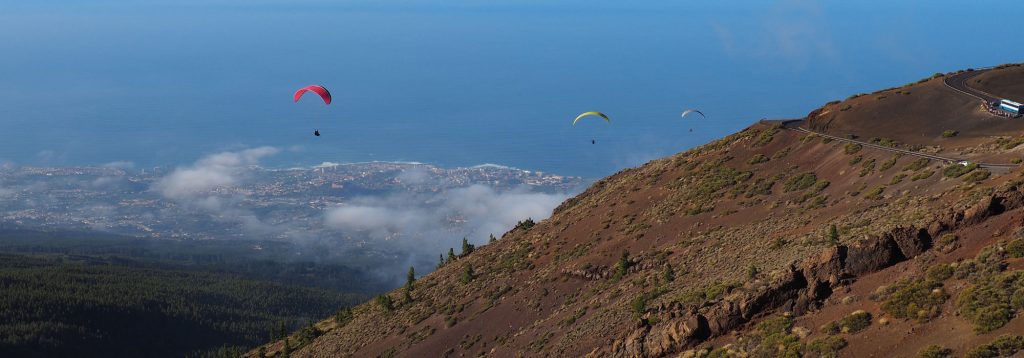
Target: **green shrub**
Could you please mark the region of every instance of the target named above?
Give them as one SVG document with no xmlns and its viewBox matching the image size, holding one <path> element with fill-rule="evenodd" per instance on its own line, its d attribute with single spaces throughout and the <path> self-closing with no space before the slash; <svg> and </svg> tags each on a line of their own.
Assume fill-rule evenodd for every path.
<svg viewBox="0 0 1024 358">
<path fill-rule="evenodd" d="M 884 162 L 882 164 L 879 168 L 879 172 L 883 172 L 893 167 L 897 161 L 900 157 L 899 155 L 896 155 Z"/>
<path fill-rule="evenodd" d="M 719 282 L 721 283 L 716 283 L 709 286 L 704 290 L 704 295 L 707 300 L 713 300 L 717 299 L 721 297 L 734 288 L 740 286 L 735 283 L 729 283 Z"/>
<path fill-rule="evenodd" d="M 1024 239 L 1015 239 L 1007 244 L 1005 249 L 1007 253 L 1010 257 L 1016 258 L 1020 258 L 1024 257 Z"/>
<path fill-rule="evenodd" d="M 975 330 L 980 333 L 985 333 L 1002 327 L 1010 321 L 1018 310 L 1024 309 L 1024 270 L 998 274 L 983 278 L 981 282 L 962 291 L 959 296 L 956 303 L 960 314 L 975 325 Z"/>
<path fill-rule="evenodd" d="M 848 164 L 852 166 L 853 165 L 860 163 L 863 159 L 863 156 L 861 155 L 856 155 L 849 160 Z"/>
<path fill-rule="evenodd" d="M 460 255 L 459 254 L 460 257 L 464 257 L 472 253 L 475 249 L 475 245 L 469 243 L 467 238 L 464 237 L 462 243 L 462 251 Z"/>
<path fill-rule="evenodd" d="M 821 330 L 824 334 L 850 333 L 851 334 L 859 332 L 870 326 L 872 321 L 872 315 L 866 311 L 858 310 L 839 320 L 831 322 L 823 326 Z"/>
<path fill-rule="evenodd" d="M 1020 138 L 1004 139 L 1000 139 L 995 142 L 999 145 L 1004 149 L 1007 150 L 1013 149 L 1021 144 L 1024 144 L 1024 137 L 1018 137 Z"/>
<path fill-rule="evenodd" d="M 883 137 L 884 138 L 873 138 L 871 139 L 871 143 L 883 146 L 890 147 L 895 147 L 897 146 L 897 142 L 891 138 L 887 138 Z"/>
<path fill-rule="evenodd" d="M 858 176 L 863 177 L 869 174 L 874 171 L 875 167 L 875 159 L 869 159 L 869 160 L 863 163 L 861 171 L 860 171 Z"/>
<path fill-rule="evenodd" d="M 977 169 L 978 165 L 975 163 L 971 163 L 964 165 L 958 163 L 947 166 L 943 171 L 944 176 L 949 177 L 960 177 L 968 173 Z"/>
<path fill-rule="evenodd" d="M 775 160 L 783 158 L 787 156 L 792 151 L 792 147 L 786 147 L 782 150 L 777 151 L 770 156 L 770 160 Z"/>
<path fill-rule="evenodd" d="M 955 234 L 949 233 L 943 233 L 939 238 L 939 244 L 942 246 L 946 246 L 950 245 L 954 243 L 958 240 L 958 238 Z"/>
<path fill-rule="evenodd" d="M 958 279 L 966 279 L 976 277 L 979 275 L 982 270 L 982 266 L 973 260 L 966 260 L 959 263 L 954 272 L 954 276 Z"/>
<path fill-rule="evenodd" d="M 844 152 L 847 154 L 853 154 L 859 152 L 862 148 L 862 146 L 858 144 L 854 143 L 847 143 L 844 148 Z"/>
<path fill-rule="evenodd" d="M 904 280 L 885 289 L 879 296 L 883 301 L 881 306 L 882 310 L 897 318 L 925 320 L 937 316 L 940 312 L 940 306 L 950 297 L 941 289 L 942 283 L 927 280 Z"/>
<path fill-rule="evenodd" d="M 944 138 L 948 138 L 955 137 L 959 132 L 955 130 L 953 130 L 949 129 L 951 130 L 946 130 L 942 132 L 941 136 Z"/>
<path fill-rule="evenodd" d="M 774 136 L 780 129 L 777 127 L 773 127 L 764 130 L 759 134 L 755 142 L 756 146 L 764 146 L 768 144 L 773 140 Z"/>
<path fill-rule="evenodd" d="M 901 183 L 907 176 L 907 174 L 903 173 L 901 173 L 894 176 L 893 177 L 889 183 L 889 185 L 895 185 Z"/>
<path fill-rule="evenodd" d="M 662 279 L 666 282 L 670 282 L 674 281 L 676 274 L 671 264 L 666 263 L 664 266 L 662 273 Z"/>
<path fill-rule="evenodd" d="M 354 316 L 351 308 L 344 306 L 340 310 L 336 312 L 333 318 L 335 322 L 339 327 L 344 325 L 350 321 Z"/>
<path fill-rule="evenodd" d="M 748 279 L 752 279 L 751 280 L 755 279 L 760 271 L 754 264 L 750 264 L 748 267 L 747 274 Z"/>
<path fill-rule="evenodd" d="M 885 188 L 884 186 L 877 186 L 868 191 L 864 193 L 864 198 L 870 200 L 874 200 L 880 198 L 881 195 Z"/>
<path fill-rule="evenodd" d="M 827 204 L 827 197 L 820 195 L 815 195 L 807 204 L 805 207 L 808 209 L 816 209 L 825 207 Z"/>
<path fill-rule="evenodd" d="M 617 281 L 624 277 L 628 272 L 629 267 L 631 266 L 631 262 L 629 258 L 629 252 L 624 250 L 616 264 L 616 271 L 612 279 L 615 281 Z"/>
<path fill-rule="evenodd" d="M 311 321 L 307 326 L 300 330 L 296 335 L 296 345 L 291 348 L 297 349 L 303 347 L 307 345 L 317 338 L 323 334 Z"/>
<path fill-rule="evenodd" d="M 463 284 L 467 284 L 473 280 L 476 276 L 472 265 L 465 265 L 463 269 L 462 276 L 461 274 L 460 280 Z"/>
<path fill-rule="evenodd" d="M 783 248 L 788 243 L 784 238 L 780 237 L 775 237 L 771 242 L 769 246 L 769 248 L 773 250 L 777 250 Z"/>
<path fill-rule="evenodd" d="M 980 182 L 990 177 L 991 172 L 984 170 L 979 170 L 972 172 L 962 178 L 965 182 L 974 183 Z"/>
<path fill-rule="evenodd" d="M 918 357 L 923 358 L 944 358 L 952 356 L 952 350 L 938 345 L 930 345 L 922 350 L 918 353 Z"/>
<path fill-rule="evenodd" d="M 768 318 L 765 319 L 757 325 L 757 331 L 764 335 L 784 334 L 789 333 L 793 325 L 793 317 L 786 315 Z"/>
<path fill-rule="evenodd" d="M 667 291 L 659 288 L 652 291 L 646 292 L 634 298 L 631 302 L 631 307 L 633 312 L 638 316 L 643 315 L 646 311 L 646 307 L 648 302 L 658 297 Z"/>
<path fill-rule="evenodd" d="M 847 346 L 847 341 L 843 338 L 836 336 L 828 336 L 816 339 L 807 344 L 805 351 L 805 356 L 816 357 L 836 357 L 841 349 Z"/>
<path fill-rule="evenodd" d="M 518 231 L 520 230 L 525 231 L 529 231 L 535 224 L 534 220 L 531 219 L 533 218 L 529 218 L 518 222 L 514 228 L 513 227 L 512 231 Z"/>
<path fill-rule="evenodd" d="M 1014 355 L 1018 352 L 1024 350 L 1024 336 L 1016 335 L 1003 335 L 991 343 L 979 346 L 968 352 L 966 358 L 986 358 L 1009 357 Z"/>
<path fill-rule="evenodd" d="M 393 302 L 389 295 L 383 294 L 376 297 L 375 300 L 376 305 L 385 311 L 389 312 L 393 310 L 394 308 Z"/>
<path fill-rule="evenodd" d="M 906 171 L 917 171 L 924 168 L 928 166 L 930 160 L 926 158 L 920 158 L 908 164 L 903 170 Z"/>
<path fill-rule="evenodd" d="M 835 224 L 830 225 L 825 237 L 826 242 L 831 245 L 836 245 L 839 241 L 839 235 L 837 227 Z"/>
<path fill-rule="evenodd" d="M 935 171 L 929 170 L 930 171 L 926 171 L 919 173 L 915 174 L 911 179 L 913 181 L 921 180 L 929 178 L 933 175 L 934 175 Z"/>
<path fill-rule="evenodd" d="M 786 356 L 799 356 L 802 345 L 797 337 L 791 333 L 793 322 L 792 316 L 787 315 L 768 318 L 757 324 L 755 332 L 743 340 L 750 342 L 740 351 L 754 357 L 775 355 Z"/>
<path fill-rule="evenodd" d="M 788 315 L 766 318 L 756 325 L 755 329 L 749 334 L 740 336 L 733 345 L 711 349 L 707 348 L 697 352 L 696 357 L 710 358 L 717 357 L 836 357 L 839 351 L 847 345 L 846 339 L 835 336 L 829 336 L 817 339 L 805 344 L 792 332 L 793 324 L 793 317 Z"/>
<path fill-rule="evenodd" d="M 952 277 L 954 273 L 954 268 L 947 264 L 937 264 L 930 267 L 927 272 L 927 278 L 932 281 L 938 282 L 942 282 Z"/>
<path fill-rule="evenodd" d="M 814 172 L 808 172 L 800 174 L 789 177 L 784 184 L 784 192 L 790 192 L 805 189 L 812 186 L 816 184 L 817 178 Z"/>
<path fill-rule="evenodd" d="M 768 161 L 770 159 L 764 155 L 760 154 L 756 154 L 749 159 L 747 163 L 751 165 L 753 165 L 763 163 Z"/>
<path fill-rule="evenodd" d="M 983 249 L 974 259 L 965 260 L 959 263 L 955 269 L 954 276 L 958 279 L 965 279 L 970 281 L 975 284 L 983 284 L 992 278 L 1005 270 L 1005 263 L 1004 259 L 1007 254 L 999 245 L 993 245 Z"/>
<path fill-rule="evenodd" d="M 816 193 L 820 192 L 826 188 L 830 185 L 830 182 L 822 179 L 815 182 L 814 187 L 813 185 L 812 191 Z"/>
<path fill-rule="evenodd" d="M 681 296 L 681 301 L 692 304 L 699 305 L 719 298 L 732 289 L 740 285 L 736 283 L 730 283 L 718 282 L 699 289 L 686 292 Z"/>
</svg>

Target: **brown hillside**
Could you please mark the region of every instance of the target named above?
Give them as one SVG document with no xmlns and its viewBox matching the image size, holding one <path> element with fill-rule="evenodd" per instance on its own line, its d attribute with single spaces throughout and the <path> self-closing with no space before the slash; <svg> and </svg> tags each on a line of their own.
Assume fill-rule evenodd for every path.
<svg viewBox="0 0 1024 358">
<path fill-rule="evenodd" d="M 866 141 L 892 139 L 899 147 L 987 162 L 1005 162 L 1013 158 L 1007 155 L 1019 155 L 1001 150 L 993 151 L 979 151 L 976 147 L 1003 138 L 1019 136 L 1024 128 L 1024 121 L 995 116 L 987 113 L 978 99 L 959 93 L 945 85 L 942 78 L 945 74 L 901 87 L 853 96 L 843 101 L 830 103 L 812 112 L 808 117 L 808 128 L 841 137 L 851 137 Z M 1024 83 L 1024 67 L 1012 66 L 987 71 L 970 80 L 969 85 L 976 86 L 975 79 L 982 78 L 994 85 L 993 89 L 1010 91 L 1016 84 Z M 943 137 L 944 131 L 955 131 L 959 133 L 954 137 Z"/>
<path fill-rule="evenodd" d="M 976 257 L 983 248 L 1019 235 L 1024 193 L 1017 190 L 1020 173 L 990 173 L 984 169 L 946 164 L 828 139 L 762 122 L 718 141 L 605 178 L 555 210 L 551 217 L 531 227 L 524 226 L 418 280 L 406 304 L 401 289 L 388 294 L 395 303 L 391 310 L 373 302 L 356 307 L 351 317 L 319 323 L 325 333 L 308 343 L 295 336 L 289 342 L 302 344 L 295 356 L 396 356 L 419 357 L 462 356 L 665 356 L 705 348 L 736 355 L 788 351 L 810 356 L 912 355 L 929 344 L 942 344 L 961 353 L 1007 332 L 1020 332 L 1020 318 L 980 335 L 972 332 L 974 325 L 953 307 L 958 295 L 990 278 L 1024 268 L 1014 258 L 988 250 L 976 275 L 927 282 L 923 294 L 895 283 L 907 278 L 916 283 L 930 265 Z M 913 149 L 930 148 L 998 162 L 1021 157 L 1014 141 L 1024 122 L 986 117 L 975 100 L 946 88 L 935 79 L 900 89 L 856 98 L 814 111 L 805 125 L 835 134 L 895 139 L 895 145 Z M 859 333 L 819 334 L 819 327 L 859 309 L 872 314 L 870 327 Z M 271 356 L 283 348 L 280 341 L 262 348 Z M 942 130 L 961 130 L 957 137 L 943 138 Z M 946 299 L 926 305 L 929 297 Z M 888 285 L 893 291 L 874 291 Z"/>
<path fill-rule="evenodd" d="M 1024 102 L 1024 69 L 1024 65 L 1005 65 L 1005 67 L 984 73 L 972 79 L 968 84 L 982 91 L 989 93 L 998 97 L 1010 99 L 1019 102 Z"/>
</svg>

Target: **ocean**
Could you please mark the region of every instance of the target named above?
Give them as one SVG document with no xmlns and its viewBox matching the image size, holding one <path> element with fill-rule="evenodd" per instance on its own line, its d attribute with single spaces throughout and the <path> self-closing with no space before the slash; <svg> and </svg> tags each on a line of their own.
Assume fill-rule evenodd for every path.
<svg viewBox="0 0 1024 358">
<path fill-rule="evenodd" d="M 283 151 L 261 164 L 286 168 L 324 162 L 415 161 L 453 167 L 492 163 L 533 170 L 595 178 L 699 145 L 744 128 L 762 118 L 797 118 L 826 102 L 860 92 L 912 82 L 936 72 L 1022 61 L 1024 47 L 993 47 L 998 34 L 1016 34 L 1015 21 L 992 21 L 991 8 L 1007 8 L 1003 13 L 1019 13 L 1024 4 L 1004 0 L 965 8 L 952 1 L 824 3 L 810 1 L 685 3 L 671 0 L 634 3 L 610 1 L 414 1 L 352 1 L 341 5 L 318 1 L 117 1 L 0 4 L 0 162 L 24 165 L 94 165 L 124 160 L 139 168 L 182 166 L 214 152 L 270 145 Z M 291 92 L 308 84 L 323 84 L 332 91 L 335 101 L 328 108 L 310 98 L 292 104 Z M 594 110 L 610 115 L 611 124 L 587 118 L 574 127 L 570 124 L 577 113 Z M 938 26 L 952 10 L 960 20 L 949 26 Z M 708 117 L 679 115 L 686 108 L 701 109 Z"/>
</svg>

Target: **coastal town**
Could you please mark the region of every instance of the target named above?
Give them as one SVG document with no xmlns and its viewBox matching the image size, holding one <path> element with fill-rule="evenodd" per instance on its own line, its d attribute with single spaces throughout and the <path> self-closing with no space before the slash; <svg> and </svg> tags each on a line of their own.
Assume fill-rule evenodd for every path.
<svg viewBox="0 0 1024 358">
<path fill-rule="evenodd" d="M 210 239 L 260 236 L 264 239 L 288 238 L 300 231 L 302 235 L 331 234 L 323 225 L 323 210 L 346 205 L 351 199 L 398 193 L 437 193 L 473 185 L 484 185 L 498 191 L 521 190 L 550 193 L 569 193 L 584 184 L 584 179 L 492 165 L 457 168 L 446 168 L 419 163 L 368 162 L 348 164 L 325 163 L 314 167 L 281 169 L 245 168 L 244 181 L 237 184 L 212 187 L 187 200 L 165 197 L 154 187 L 174 170 L 160 168 L 128 169 L 115 166 L 77 167 L 0 167 L 0 225 L 11 228 L 95 230 L 140 237 L 205 240 Z M 452 225 L 458 225 L 461 219 L 456 215 L 451 218 Z M 256 224 L 276 230 L 255 230 Z"/>
</svg>

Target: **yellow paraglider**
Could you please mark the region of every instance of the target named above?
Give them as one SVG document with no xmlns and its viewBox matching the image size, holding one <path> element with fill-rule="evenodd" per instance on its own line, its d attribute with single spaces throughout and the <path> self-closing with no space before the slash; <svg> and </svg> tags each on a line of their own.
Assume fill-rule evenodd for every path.
<svg viewBox="0 0 1024 358">
<path fill-rule="evenodd" d="M 573 122 L 573 126 L 575 126 L 578 121 L 583 118 L 589 116 L 597 116 L 603 118 L 605 121 L 610 123 L 610 118 L 606 115 L 600 112 L 594 111 L 590 111 L 582 113 L 575 118 Z"/>
</svg>

